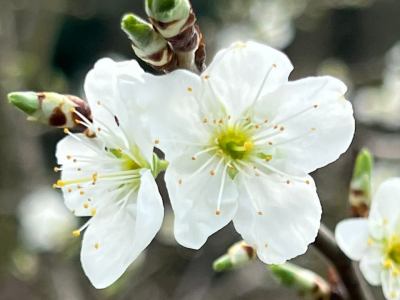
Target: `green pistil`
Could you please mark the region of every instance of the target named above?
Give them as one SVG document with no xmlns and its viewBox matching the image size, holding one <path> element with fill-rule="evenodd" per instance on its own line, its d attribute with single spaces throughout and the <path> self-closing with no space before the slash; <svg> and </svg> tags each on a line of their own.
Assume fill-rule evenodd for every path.
<svg viewBox="0 0 400 300">
<path fill-rule="evenodd" d="M 223 151 L 225 155 L 229 156 L 233 159 L 243 159 L 252 149 L 254 145 L 251 141 L 245 134 L 236 132 L 232 128 L 228 128 L 228 131 L 222 135 L 219 141 L 219 148 Z"/>
</svg>

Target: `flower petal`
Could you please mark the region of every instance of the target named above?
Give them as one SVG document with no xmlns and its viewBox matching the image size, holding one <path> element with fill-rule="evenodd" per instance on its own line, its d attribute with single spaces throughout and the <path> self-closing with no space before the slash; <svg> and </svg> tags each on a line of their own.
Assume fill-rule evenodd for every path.
<svg viewBox="0 0 400 300">
<path fill-rule="evenodd" d="M 209 236 L 228 224 L 232 219 L 237 209 L 237 192 L 235 184 L 225 171 L 223 164 L 218 165 L 220 161 L 217 157 L 213 157 L 208 154 L 204 154 L 200 156 L 195 160 L 190 159 L 202 149 L 190 148 L 171 162 L 166 172 L 165 178 L 172 206 L 175 213 L 175 237 L 180 244 L 186 247 L 196 249 L 200 248 L 206 241 Z M 222 188 L 220 209 L 219 207 L 220 215 L 215 214 L 218 208 L 218 199 Z"/>
<path fill-rule="evenodd" d="M 377 286 L 381 284 L 382 261 L 382 255 L 383 251 L 380 247 L 373 245 L 368 247 L 365 253 L 362 257 L 360 263 L 360 269 L 363 275 L 368 282 L 372 285 Z"/>
<path fill-rule="evenodd" d="M 396 233 L 396 229 L 397 229 L 400 222 L 400 217 L 399 213 L 400 209 L 400 178 L 390 178 L 382 183 L 378 188 L 373 199 L 371 209 L 370 215 L 369 220 L 370 218 L 371 234 L 372 232 L 377 239 L 383 236 L 385 230 L 387 229 L 392 233 L 390 234 Z"/>
<path fill-rule="evenodd" d="M 335 237 L 339 247 L 351 260 L 359 261 L 367 251 L 369 234 L 368 227 L 368 219 L 354 218 L 344 220 L 338 223 L 335 230 Z"/>
<path fill-rule="evenodd" d="M 121 207 L 115 204 L 111 205 L 99 211 L 92 220 L 84 236 L 81 254 L 82 265 L 86 274 L 92 283 L 97 288 L 105 288 L 112 284 L 124 273 L 127 268 L 150 243 L 158 231 L 161 226 L 163 215 L 163 204 L 153 177 L 150 171 L 146 171 L 142 176 L 140 189 L 138 194 L 133 193 L 129 199 L 125 207 Z"/>
<path fill-rule="evenodd" d="M 234 44 L 229 48 L 218 52 L 213 61 L 206 71 L 202 74 L 203 78 L 208 78 L 218 97 L 225 105 L 230 115 L 235 118 L 242 117 L 245 110 L 249 108 L 258 97 L 274 90 L 279 86 L 286 83 L 293 67 L 286 55 L 268 46 L 253 42 L 249 42 L 245 44 L 239 43 Z"/>
<path fill-rule="evenodd" d="M 135 110 L 143 123 L 150 127 L 158 147 L 165 153 L 167 160 L 171 160 L 188 148 L 188 143 L 209 143 L 207 132 L 203 123 L 203 118 L 198 100 L 202 96 L 203 90 L 200 77 L 187 71 L 182 70 L 178 70 L 163 76 L 154 76 L 150 74 L 143 75 L 144 84 L 137 84 L 133 85 L 128 82 L 120 83 L 121 87 L 120 89 L 124 99 L 128 98 L 133 92 L 141 96 L 133 99 L 136 103 L 131 102 L 135 109 L 130 108 L 131 112 Z"/>
<path fill-rule="evenodd" d="M 400 298 L 400 276 L 398 275 L 393 274 L 393 270 L 391 268 L 387 268 L 382 271 L 381 276 L 382 287 L 384 295 L 386 299 L 390 299 L 399 300 Z"/>
<path fill-rule="evenodd" d="M 270 137 L 272 132 L 276 134 L 267 141 L 272 143 L 281 157 L 286 158 L 291 164 L 307 173 L 309 173 L 334 161 L 347 150 L 353 138 L 355 127 L 352 106 L 343 96 L 347 89 L 341 81 L 331 77 L 319 77 L 317 78 L 308 78 L 285 84 L 263 98 L 257 105 L 255 111 L 255 122 L 263 123 L 268 120 L 269 127 L 265 126 L 265 135 Z"/>
<path fill-rule="evenodd" d="M 242 236 L 246 243 L 257 248 L 257 252 L 260 259 L 267 264 L 282 264 L 287 260 L 302 254 L 307 250 L 307 246 L 314 241 L 320 225 L 321 209 L 314 182 L 310 176 L 304 176 L 304 182 L 293 181 L 289 184 L 282 182 L 277 182 L 275 178 L 267 176 L 253 176 L 247 179 L 243 175 L 235 177 L 235 181 L 239 184 L 239 207 L 234 219 L 235 228 Z"/>
</svg>

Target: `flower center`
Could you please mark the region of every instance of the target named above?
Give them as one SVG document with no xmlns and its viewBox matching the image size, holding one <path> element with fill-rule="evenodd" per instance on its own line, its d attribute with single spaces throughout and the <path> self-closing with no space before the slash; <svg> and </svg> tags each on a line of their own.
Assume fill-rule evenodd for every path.
<svg viewBox="0 0 400 300">
<path fill-rule="evenodd" d="M 229 127 L 225 133 L 221 135 L 218 139 L 219 140 L 218 145 L 225 155 L 229 156 L 233 159 L 242 159 L 253 149 L 254 145 L 250 138 L 243 133 L 235 131 L 233 127 Z"/>
<path fill-rule="evenodd" d="M 400 264 L 400 243 L 396 243 L 398 244 L 394 244 L 389 250 L 389 252 L 388 254 L 391 260 L 392 259 L 395 263 Z"/>
</svg>

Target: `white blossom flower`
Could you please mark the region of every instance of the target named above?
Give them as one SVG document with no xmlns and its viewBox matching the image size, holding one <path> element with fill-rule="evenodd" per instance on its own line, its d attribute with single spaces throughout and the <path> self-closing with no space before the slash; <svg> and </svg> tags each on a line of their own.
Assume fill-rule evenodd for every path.
<svg viewBox="0 0 400 300">
<path fill-rule="evenodd" d="M 28 249 L 35 252 L 61 252 L 70 241 L 70 234 L 72 229 L 77 226 L 77 220 L 63 204 L 61 195 L 50 188 L 43 187 L 36 190 L 24 197 L 18 207 L 18 217 L 20 224 L 20 236 Z"/>
<path fill-rule="evenodd" d="M 81 229 L 74 231 L 74 235 L 79 236 L 81 231 L 87 227 L 82 243 L 81 258 L 83 269 L 95 288 L 105 288 L 119 278 L 127 268 L 150 243 L 160 228 L 163 217 L 163 204 L 154 178 L 157 166 L 153 161 L 153 141 L 148 132 L 129 111 L 119 95 L 118 78 L 140 78 L 143 72 L 136 62 L 116 63 L 109 59 L 104 59 L 99 61 L 86 77 L 85 90 L 93 115 L 93 123 L 89 122 L 78 110 L 72 109 L 77 121 L 96 133 L 96 138 L 89 138 L 81 134 L 73 134 L 66 130 L 64 131 L 70 135 L 58 144 L 57 151 L 58 163 L 62 165 L 62 177 L 55 187 L 62 187 L 66 205 L 76 216 L 92 217 Z"/>
<path fill-rule="evenodd" d="M 381 184 L 377 190 L 372 203 L 369 219 L 359 218 L 354 218 L 341 221 L 337 226 L 335 231 L 335 235 L 338 245 L 349 258 L 356 261 L 360 261 L 360 269 L 365 278 L 370 284 L 375 286 L 382 285 L 383 291 L 386 299 L 400 299 L 400 229 L 399 225 L 400 217 L 400 178 L 390 178 Z"/>
<path fill-rule="evenodd" d="M 348 148 L 354 133 L 354 122 L 352 106 L 344 97 L 346 86 L 338 80 L 330 77 L 308 78 L 293 82 L 287 82 L 292 66 L 287 57 L 279 51 L 257 43 L 250 42 L 246 44 L 237 43 L 228 49 L 219 52 L 213 62 L 200 77 L 182 69 L 163 76 L 143 75 L 144 84 L 124 82 L 121 97 L 129 97 L 133 93 L 141 93 L 142 118 L 147 120 L 154 133 L 155 143 L 165 154 L 170 163 L 165 178 L 175 216 L 175 235 L 178 242 L 184 246 L 197 249 L 203 245 L 209 236 L 228 224 L 232 220 L 247 244 L 257 248 L 258 256 L 266 263 L 279 264 L 306 251 L 308 244 L 314 240 L 319 227 L 321 209 L 313 179 L 306 174 L 335 160 Z"/>
</svg>

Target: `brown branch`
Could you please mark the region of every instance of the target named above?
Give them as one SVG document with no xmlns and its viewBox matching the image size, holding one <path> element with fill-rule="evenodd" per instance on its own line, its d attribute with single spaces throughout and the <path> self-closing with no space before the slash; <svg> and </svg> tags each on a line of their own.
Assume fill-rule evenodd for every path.
<svg viewBox="0 0 400 300">
<path fill-rule="evenodd" d="M 341 251 L 336 242 L 333 233 L 324 225 L 322 223 L 317 237 L 313 245 L 327 258 L 336 269 L 344 284 L 347 290 L 351 300 L 375 300 L 368 286 L 358 268 L 357 264 L 353 262 Z"/>
</svg>

